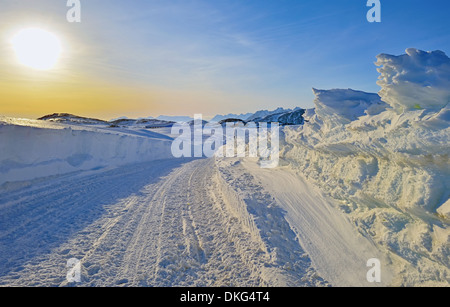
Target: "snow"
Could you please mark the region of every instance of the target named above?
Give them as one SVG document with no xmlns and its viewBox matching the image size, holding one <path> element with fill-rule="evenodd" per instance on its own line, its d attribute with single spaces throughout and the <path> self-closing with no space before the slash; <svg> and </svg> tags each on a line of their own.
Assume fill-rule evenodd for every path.
<svg viewBox="0 0 450 307">
<path fill-rule="evenodd" d="M 385 286 L 390 284 L 392 277 L 390 270 L 390 261 L 376 247 L 371 241 L 360 234 L 348 218 L 338 210 L 333 199 L 324 195 L 315 187 L 296 174 L 288 167 L 282 167 L 271 170 L 260 168 L 256 162 L 248 159 L 239 163 L 231 163 L 226 160 L 217 162 L 224 169 L 221 173 L 233 173 L 232 178 L 240 178 L 237 174 L 242 173 L 253 177 L 251 183 L 270 195 L 268 199 L 285 213 L 278 215 L 271 225 L 266 219 L 273 217 L 266 214 L 267 218 L 262 221 L 258 220 L 258 228 L 261 233 L 262 239 L 273 234 L 282 223 L 288 223 L 293 235 L 309 257 L 318 274 L 334 286 Z M 382 271 L 382 283 L 373 285 L 368 283 L 366 279 L 366 261 L 372 258 L 379 258 L 384 264 Z M 240 196 L 247 204 L 246 208 L 255 208 L 252 196 L 250 201 L 243 191 L 250 189 L 241 183 L 241 189 L 237 189 L 244 196 Z M 266 208 L 267 204 L 259 203 L 260 209 Z M 280 248 L 280 253 L 287 252 L 288 248 Z M 281 235 L 286 236 L 286 231 L 280 231 Z M 228 180 L 226 184 L 238 184 Z M 253 196 L 257 193 L 254 187 Z"/>
<path fill-rule="evenodd" d="M 0 285 L 15 286 L 74 286 L 66 281 L 67 261 L 74 258 L 81 262 L 81 286 L 314 286 L 329 285 L 317 273 L 309 257 L 295 239 L 295 234 L 283 218 L 282 210 L 275 206 L 266 206 L 269 195 L 256 186 L 242 185 L 247 191 L 235 191 L 229 186 L 234 182 L 245 183 L 220 170 L 213 159 L 174 159 L 170 152 L 170 129 L 141 129 L 134 126 L 124 128 L 60 123 L 38 120 L 2 118 L 0 126 L 1 161 L 0 240 Z M 256 202 L 249 203 L 241 199 L 250 194 Z"/>
<path fill-rule="evenodd" d="M 366 114 L 371 115 L 375 115 L 386 109 L 387 104 L 383 102 L 378 94 L 367 93 L 350 89 L 345 89 L 323 90 L 313 89 L 313 93 L 316 95 L 315 106 L 315 113 L 320 117 L 329 121 L 336 120 L 341 123 L 347 123 L 356 119 Z"/>
<path fill-rule="evenodd" d="M 66 261 L 73 258 L 80 259 L 82 286 L 290 286 L 369 285 L 365 279 L 365 257 L 373 257 L 374 253 L 363 254 L 355 260 L 347 261 L 341 257 L 353 247 L 360 251 L 370 246 L 370 242 L 351 238 L 353 230 L 340 212 L 335 211 L 320 218 L 316 212 L 327 212 L 330 208 L 327 202 L 316 203 L 317 191 L 311 192 L 309 186 L 280 169 L 275 175 L 280 177 L 280 184 L 273 187 L 266 183 L 272 173 L 259 173 L 257 167 L 231 159 L 174 159 L 164 147 L 172 141 L 167 135 L 141 129 L 97 127 L 8 118 L 2 118 L 0 133 L 2 148 L 2 181 L 10 182 L 1 186 L 0 217 L 0 284 L 11 286 L 71 286 L 66 280 Z M 333 222 L 342 227 L 343 238 L 332 232 Z M 297 202 L 306 197 L 305 207 L 296 207 Z M 314 223 L 301 226 L 314 215 Z M 358 270 L 350 269 L 356 261 L 360 265 Z M 291 196 L 287 197 L 286 189 L 291 190 Z M 329 244 L 338 238 L 340 243 Z"/>
<path fill-rule="evenodd" d="M 282 156 L 290 166 L 325 193 L 338 201 L 340 210 L 349 215 L 361 233 L 369 238 L 395 262 L 395 275 L 402 276 L 393 281 L 393 285 L 448 285 L 450 273 L 450 259 L 448 208 L 448 201 L 450 193 L 450 165 L 448 160 L 450 129 L 448 100 L 449 60 L 441 51 L 425 52 L 409 48 L 406 55 L 401 56 L 379 55 L 377 65 L 383 65 L 379 83 L 382 88 L 379 95 L 351 90 L 314 90 L 316 110 L 305 115 L 307 122 L 302 126 L 285 128 L 286 142 Z"/>
<path fill-rule="evenodd" d="M 170 154 L 171 138 L 151 131 L 146 133 L 133 130 L 108 130 L 77 125 L 54 124 L 50 122 L 46 122 L 27 120 L 14 120 L 10 118 L 0 118 L 0 185 L 10 182 L 31 180 L 36 178 L 63 174 L 72 172 L 124 165 L 130 163 L 147 161 L 165 158 Z"/>
<path fill-rule="evenodd" d="M 221 172 L 212 159 L 164 159 L 81 174 L 73 174 L 38 182 L 22 188 L 3 192 L 0 204 L 0 285 L 17 286 L 75 286 L 65 281 L 67 260 L 75 258 L 81 262 L 81 286 L 312 286 L 329 285 L 318 274 L 309 257 L 295 239 L 295 234 L 284 219 L 282 211 L 274 204 L 270 207 L 268 201 L 271 197 L 256 185 L 247 185 L 240 176 L 250 178 L 248 174 Z M 235 183 L 246 190 L 237 191 L 232 188 Z M 252 202 L 246 200 L 251 194 Z"/>
<path fill-rule="evenodd" d="M 448 219 L 450 219 L 450 199 L 449 199 L 442 205 L 437 209 L 437 213 L 441 214 L 443 216 Z"/>
<path fill-rule="evenodd" d="M 381 75 L 377 84 L 382 87 L 380 95 L 384 101 L 399 112 L 416 109 L 438 110 L 448 105 L 450 101 L 450 58 L 443 52 L 438 50 L 430 52 L 421 51 L 414 48 L 410 48 L 406 50 L 406 54 L 398 56 L 383 54 L 378 55 L 376 65 L 381 66 L 378 69 Z"/>
</svg>

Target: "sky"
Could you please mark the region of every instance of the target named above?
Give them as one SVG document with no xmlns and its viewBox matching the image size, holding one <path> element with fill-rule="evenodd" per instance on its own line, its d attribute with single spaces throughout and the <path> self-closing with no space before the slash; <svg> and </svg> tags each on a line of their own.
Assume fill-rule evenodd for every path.
<svg viewBox="0 0 450 307">
<path fill-rule="evenodd" d="M 384 53 L 399 55 L 405 53 L 405 49 L 412 47 L 427 51 L 441 50 L 450 55 L 450 2 L 443 0 L 381 0 L 381 23 L 368 23 L 366 15 L 369 8 L 365 0 L 81 0 L 81 23 L 69 23 L 65 17 L 69 8 L 66 0 L 0 0 L 0 115 L 33 118 L 57 112 L 107 119 L 125 116 L 132 118 L 165 115 L 186 115 L 203 114 L 205 118 L 220 114 L 253 112 L 264 109 L 314 107 L 312 89 L 349 88 L 377 93 L 380 89 L 376 84 L 378 73 L 374 64 L 377 54 Z M 31 27 L 45 29 L 58 37 L 62 45 L 62 53 L 53 69 L 43 71 L 30 68 L 19 62 L 11 44 L 11 39 L 20 30 Z"/>
</svg>

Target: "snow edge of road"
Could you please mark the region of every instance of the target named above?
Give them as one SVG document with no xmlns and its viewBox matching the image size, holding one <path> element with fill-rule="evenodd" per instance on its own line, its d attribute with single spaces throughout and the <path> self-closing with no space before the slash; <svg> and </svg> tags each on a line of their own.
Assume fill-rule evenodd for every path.
<svg viewBox="0 0 450 307">
<path fill-rule="evenodd" d="M 241 225 L 250 233 L 254 242 L 261 245 L 261 250 L 265 253 L 268 260 L 260 273 L 268 286 L 295 287 L 330 286 L 329 282 L 323 279 L 315 268 L 308 254 L 304 251 L 299 242 L 298 237 L 285 218 L 285 212 L 277 205 L 276 201 L 262 186 L 249 172 L 235 172 L 233 166 L 240 165 L 240 160 L 233 159 L 220 160 L 216 158 L 215 162 L 217 186 L 224 197 L 229 212 L 240 221 Z"/>
</svg>

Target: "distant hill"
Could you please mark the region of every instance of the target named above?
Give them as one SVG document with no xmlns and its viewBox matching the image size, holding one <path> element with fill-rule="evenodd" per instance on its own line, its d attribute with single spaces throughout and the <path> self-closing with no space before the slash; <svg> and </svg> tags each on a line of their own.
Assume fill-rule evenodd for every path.
<svg viewBox="0 0 450 307">
<path fill-rule="evenodd" d="M 240 122 L 245 124 L 250 122 L 257 123 L 273 123 L 277 122 L 281 125 L 303 125 L 304 121 L 303 115 L 305 114 L 306 110 L 300 108 L 290 109 L 278 108 L 272 111 L 263 110 L 258 111 L 250 116 L 246 119 L 235 117 L 226 118 L 219 121 L 219 123 L 223 125 L 229 122 L 233 122 L 236 123 Z"/>
<path fill-rule="evenodd" d="M 98 119 L 92 118 L 83 117 L 67 113 L 53 113 L 55 114 L 46 115 L 42 117 L 38 118 L 38 120 L 68 124 L 91 125 L 101 125 L 113 128 L 121 127 L 140 128 L 149 128 L 168 127 L 172 126 L 176 122 L 172 121 L 168 121 L 150 118 L 135 119 L 131 119 L 124 117 L 110 121 L 106 121 Z"/>
<path fill-rule="evenodd" d="M 147 118 L 143 119 L 134 119 L 122 118 L 124 119 L 119 119 L 108 122 L 111 124 L 111 127 L 127 127 L 148 128 L 170 127 L 176 122 L 156 119 Z"/>
<path fill-rule="evenodd" d="M 224 119 L 219 122 L 219 124 L 223 126 L 227 124 L 228 123 L 233 123 L 238 124 L 240 123 L 244 125 L 247 123 L 244 120 L 236 118 L 226 118 L 228 119 Z"/>
<path fill-rule="evenodd" d="M 264 110 L 262 110 L 258 111 L 251 116 L 246 119 L 246 121 L 254 121 L 257 119 L 261 119 L 270 115 L 278 114 L 282 114 L 294 111 L 295 110 L 289 109 L 285 109 L 280 107 L 272 111 Z"/>
<path fill-rule="evenodd" d="M 238 115 L 236 114 L 218 115 L 217 115 L 210 120 L 212 122 L 219 122 L 226 119 L 236 119 L 245 120 L 254 114 L 252 113 L 248 113 L 244 114 L 240 114 Z"/>
<path fill-rule="evenodd" d="M 37 119 L 46 121 L 64 123 L 92 125 L 97 125 L 99 124 L 106 125 L 110 124 L 108 122 L 103 120 L 92 118 L 83 117 L 67 113 L 54 113 L 52 114 L 43 116 Z"/>
<path fill-rule="evenodd" d="M 297 108 L 293 111 L 284 112 L 272 114 L 265 116 L 261 118 L 254 118 L 252 121 L 257 123 L 262 122 L 266 122 L 268 123 L 273 122 L 277 122 L 282 125 L 300 125 L 304 124 L 304 120 L 303 116 L 307 110 L 303 109 Z"/>
</svg>

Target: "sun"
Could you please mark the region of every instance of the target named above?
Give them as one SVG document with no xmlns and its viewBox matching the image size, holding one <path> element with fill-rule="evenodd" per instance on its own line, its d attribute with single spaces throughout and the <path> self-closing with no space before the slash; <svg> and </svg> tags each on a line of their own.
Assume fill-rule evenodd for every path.
<svg viewBox="0 0 450 307">
<path fill-rule="evenodd" d="M 53 68 L 57 63 L 62 51 L 61 43 L 58 37 L 52 33 L 42 29 L 36 28 L 30 28 L 19 31 L 12 39 L 11 42 L 17 58 L 20 63 L 31 68 L 39 70 L 48 70 Z"/>
</svg>

